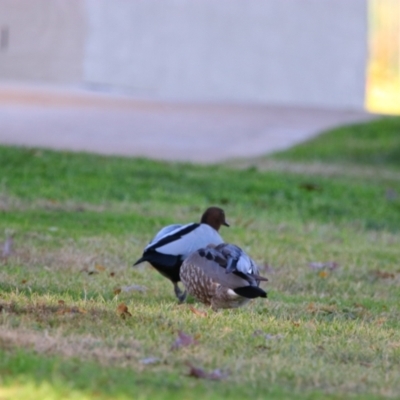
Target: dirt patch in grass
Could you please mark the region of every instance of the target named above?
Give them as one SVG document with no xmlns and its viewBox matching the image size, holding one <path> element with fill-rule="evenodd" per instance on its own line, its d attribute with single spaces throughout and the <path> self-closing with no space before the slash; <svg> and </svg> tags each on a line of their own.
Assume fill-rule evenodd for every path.
<svg viewBox="0 0 400 400">
<path fill-rule="evenodd" d="M 138 359 L 140 355 L 140 343 L 132 339 L 128 340 L 126 339 L 114 340 L 112 346 L 105 341 L 90 335 L 73 335 L 68 337 L 64 337 L 59 334 L 50 334 L 46 332 L 36 332 L 25 330 L 14 329 L 2 326 L 0 329 L 0 348 L 13 351 L 19 348 L 27 348 L 32 349 L 39 354 L 50 355 L 59 355 L 69 358 L 79 358 L 85 360 L 93 360 L 104 365 L 110 365 L 127 366 L 133 364 L 138 364 Z"/>
<path fill-rule="evenodd" d="M 342 176 L 364 179 L 380 179 L 397 182 L 400 181 L 400 175 L 397 171 L 384 168 L 350 165 L 342 165 L 328 164 L 319 162 L 301 163 L 275 160 L 273 159 L 260 158 L 258 159 L 230 161 L 227 165 L 233 168 L 244 169 L 254 168 L 260 171 L 268 171 L 292 173 L 311 176 L 315 175 L 331 177 Z"/>
<path fill-rule="evenodd" d="M 24 234 L 15 235 L 11 252 L 9 256 L 0 258 L 0 264 L 17 265 L 22 265 L 29 268 L 36 267 L 42 267 L 49 271 L 61 271 L 82 272 L 94 274 L 104 271 L 106 269 L 118 270 L 125 269 L 135 260 L 140 252 L 139 246 L 128 239 L 129 240 L 119 240 L 111 237 L 101 238 L 87 238 L 75 240 L 71 239 L 61 240 L 42 233 L 29 232 Z"/>
</svg>

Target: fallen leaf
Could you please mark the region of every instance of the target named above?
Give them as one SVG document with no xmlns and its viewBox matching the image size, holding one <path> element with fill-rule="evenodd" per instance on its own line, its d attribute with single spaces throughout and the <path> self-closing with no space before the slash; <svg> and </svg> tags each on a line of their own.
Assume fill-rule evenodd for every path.
<svg viewBox="0 0 400 400">
<path fill-rule="evenodd" d="M 23 279 L 22 281 L 21 279 L 21 284 L 23 284 L 27 283 L 28 280 L 27 279 Z"/>
<path fill-rule="evenodd" d="M 326 271 L 321 271 L 317 274 L 322 278 L 325 278 L 329 276 L 329 273 Z"/>
<path fill-rule="evenodd" d="M 304 183 L 299 184 L 299 185 L 300 188 L 308 191 L 321 191 L 322 189 L 320 185 L 314 183 L 306 182 Z"/>
<path fill-rule="evenodd" d="M 180 348 L 198 344 L 198 341 L 193 337 L 189 335 L 184 333 L 184 332 L 179 330 L 178 333 L 178 337 L 172 345 L 170 350 L 176 350 Z"/>
<path fill-rule="evenodd" d="M 109 276 L 110 274 L 110 277 L 114 277 L 115 276 L 115 272 L 110 272 Z"/>
<path fill-rule="evenodd" d="M 196 315 L 203 317 L 207 317 L 207 312 L 203 311 L 201 311 L 197 309 L 190 305 L 189 306 L 190 311 Z"/>
<path fill-rule="evenodd" d="M 219 369 L 214 370 L 210 372 L 206 372 L 204 369 L 197 367 L 194 366 L 190 363 L 186 364 L 188 365 L 190 369 L 188 375 L 190 377 L 199 378 L 197 379 L 218 380 L 222 380 L 228 378 L 228 373 L 224 372 Z"/>
<path fill-rule="evenodd" d="M 271 347 L 269 346 L 263 345 L 260 345 L 256 346 L 256 349 L 261 350 L 271 350 Z"/>
<path fill-rule="evenodd" d="M 124 319 L 128 316 L 132 317 L 131 316 L 133 315 L 129 312 L 127 305 L 126 307 L 125 303 L 122 303 L 118 305 L 117 309 L 117 313 L 120 317 Z"/>
<path fill-rule="evenodd" d="M 393 279 L 395 278 L 395 274 L 390 272 L 385 271 L 375 270 L 376 271 L 372 271 L 372 273 L 376 278 L 383 279 Z"/>
<path fill-rule="evenodd" d="M 385 323 L 386 322 L 386 318 L 381 318 L 379 319 L 378 319 L 376 323 L 378 324 L 376 325 L 381 325 Z"/>
<path fill-rule="evenodd" d="M 118 287 L 113 290 L 114 295 L 117 295 L 121 293 L 121 288 Z"/>
<path fill-rule="evenodd" d="M 65 305 L 65 301 L 63 300 L 58 300 L 58 304 L 61 305 Z"/>
<path fill-rule="evenodd" d="M 307 307 L 307 311 L 314 312 L 316 309 L 316 307 L 314 303 L 309 303 Z"/>
<path fill-rule="evenodd" d="M 147 291 L 147 288 L 143 286 L 132 284 L 134 285 L 126 286 L 121 287 L 121 291 L 126 292 L 136 291 L 143 292 Z"/>
<path fill-rule="evenodd" d="M 106 269 L 103 265 L 97 264 L 96 263 L 95 268 L 96 270 L 101 272 L 106 270 Z"/>
<path fill-rule="evenodd" d="M 294 325 L 292 326 L 299 327 L 300 327 L 300 322 L 295 321 L 291 323 Z"/>
<path fill-rule="evenodd" d="M 147 358 L 141 359 L 140 362 L 142 364 L 147 365 L 151 364 L 155 364 L 159 362 L 160 362 L 160 358 L 154 357 L 149 357 Z"/>
</svg>

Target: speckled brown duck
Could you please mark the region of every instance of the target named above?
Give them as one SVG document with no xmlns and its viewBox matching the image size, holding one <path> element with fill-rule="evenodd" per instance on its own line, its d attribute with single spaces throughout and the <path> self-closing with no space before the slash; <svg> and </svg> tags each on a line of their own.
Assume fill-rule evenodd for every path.
<svg viewBox="0 0 400 400">
<path fill-rule="evenodd" d="M 237 246 L 232 244 L 223 243 L 216 246 L 209 246 L 197 250 L 184 260 L 180 270 L 180 277 L 188 293 L 204 304 L 211 305 L 213 309 L 226 308 L 236 308 L 244 305 L 251 299 L 259 297 L 267 298 L 267 293 L 259 287 L 260 281 L 267 281 L 268 279 L 260 276 L 257 265 L 242 249 Z"/>
<path fill-rule="evenodd" d="M 159 272 L 173 283 L 175 295 L 181 302 L 185 300 L 186 296 L 186 292 L 182 292 L 178 285 L 180 278 L 180 270 L 183 260 L 196 250 L 211 244 L 217 245 L 224 242 L 218 231 L 222 225 L 229 226 L 225 218 L 225 213 L 221 208 L 215 207 L 209 207 L 203 214 L 199 223 L 191 223 L 184 225 L 177 224 L 166 226 L 160 230 L 145 248 L 141 258 L 136 261 L 134 265 L 147 261 Z"/>
</svg>

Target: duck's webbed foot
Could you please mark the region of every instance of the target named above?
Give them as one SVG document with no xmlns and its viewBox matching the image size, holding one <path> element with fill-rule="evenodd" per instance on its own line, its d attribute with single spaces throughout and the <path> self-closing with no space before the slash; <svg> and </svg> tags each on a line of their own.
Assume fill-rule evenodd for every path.
<svg viewBox="0 0 400 400">
<path fill-rule="evenodd" d="M 186 300 L 187 294 L 186 289 L 183 293 L 182 291 L 179 287 L 177 282 L 173 282 L 174 288 L 174 290 L 175 294 L 178 299 L 180 303 L 182 303 Z"/>
</svg>

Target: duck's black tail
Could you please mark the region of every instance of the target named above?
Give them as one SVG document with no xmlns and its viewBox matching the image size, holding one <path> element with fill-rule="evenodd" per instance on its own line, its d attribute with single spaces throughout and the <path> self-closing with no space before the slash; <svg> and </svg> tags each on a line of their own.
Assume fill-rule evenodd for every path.
<svg viewBox="0 0 400 400">
<path fill-rule="evenodd" d="M 141 258 L 136 261 L 133 265 L 134 266 L 135 266 L 145 261 L 147 261 L 146 257 L 144 256 L 141 257 Z"/>
<path fill-rule="evenodd" d="M 267 297 L 267 293 L 262 289 L 256 286 L 246 286 L 242 287 L 233 289 L 235 293 L 243 297 L 252 299 L 253 298 L 261 297 L 265 298 Z"/>
</svg>

